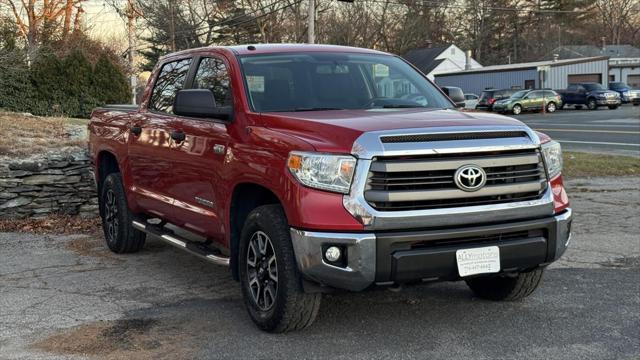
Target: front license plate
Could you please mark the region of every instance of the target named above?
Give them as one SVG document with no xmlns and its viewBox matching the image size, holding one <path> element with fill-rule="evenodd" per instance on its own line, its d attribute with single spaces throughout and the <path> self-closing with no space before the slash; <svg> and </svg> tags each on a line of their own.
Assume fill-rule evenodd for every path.
<svg viewBox="0 0 640 360">
<path fill-rule="evenodd" d="M 456 250 L 456 257 L 458 270 L 461 277 L 477 274 L 490 273 L 496 273 L 500 271 L 500 259 L 499 248 L 496 246 L 487 247 Z"/>
</svg>

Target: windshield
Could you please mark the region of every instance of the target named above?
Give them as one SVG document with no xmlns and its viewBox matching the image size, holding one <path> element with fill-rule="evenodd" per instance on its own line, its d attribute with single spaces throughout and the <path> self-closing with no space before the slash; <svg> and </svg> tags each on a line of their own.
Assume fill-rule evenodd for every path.
<svg viewBox="0 0 640 360">
<path fill-rule="evenodd" d="M 586 90 L 589 91 L 599 90 L 603 90 L 603 88 L 601 84 L 594 83 L 592 84 L 585 84 L 583 85 Z"/>
<path fill-rule="evenodd" d="M 529 90 L 522 90 L 524 91 L 519 91 L 515 93 L 511 96 L 511 98 L 518 99 L 523 98 L 528 92 L 529 94 Z"/>
<path fill-rule="evenodd" d="M 626 83 L 622 82 L 612 82 L 611 84 L 610 82 L 610 87 L 614 89 L 619 89 L 626 88 L 629 86 Z"/>
<path fill-rule="evenodd" d="M 297 53 L 291 54 L 257 55 L 240 57 L 250 102 L 254 112 L 277 112 L 345 109 L 401 108 L 453 108 L 451 102 L 420 74 L 401 59 L 393 56 L 383 55 L 339 53 Z"/>
</svg>

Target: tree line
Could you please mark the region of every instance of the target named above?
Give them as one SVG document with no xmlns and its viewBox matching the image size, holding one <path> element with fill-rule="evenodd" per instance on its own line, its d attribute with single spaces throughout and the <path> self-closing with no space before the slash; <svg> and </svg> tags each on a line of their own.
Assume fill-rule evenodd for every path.
<svg viewBox="0 0 640 360">
<path fill-rule="evenodd" d="M 317 42 L 371 48 L 402 54 L 414 48 L 432 45 L 453 43 L 466 50 L 471 50 L 477 60 L 486 65 L 540 60 L 558 46 L 567 45 L 640 44 L 640 1 L 635 0 L 356 0 L 350 3 L 331 0 L 317 0 Z M 160 54 L 193 47 L 215 44 L 302 42 L 306 41 L 307 0 L 139 0 L 146 26 L 149 31 L 145 44 L 140 50 L 147 60 L 146 65 L 151 66 Z"/>
<path fill-rule="evenodd" d="M 316 0 L 316 42 L 372 48 L 400 54 L 419 47 L 453 43 L 465 50 L 472 50 L 473 56 L 484 65 L 531 61 L 549 57 L 552 49 L 564 45 L 632 44 L 640 47 L 640 0 L 357 0 L 342 2 L 334 0 Z M 128 102 L 129 87 L 126 76 L 130 70 L 124 63 L 124 55 L 104 44 L 102 40 L 88 38 L 83 18 L 85 0 L 48 0 L 44 1 L 0 0 L 0 108 L 32 112 L 36 114 L 63 114 L 73 116 L 87 116 L 92 107 L 107 102 Z M 162 54 L 200 46 L 251 43 L 298 43 L 306 41 L 308 0 L 136 0 L 135 4 L 140 15 L 138 26 L 143 35 L 135 51 L 143 60 L 141 70 L 150 70 Z M 103 0 L 123 14 L 125 2 L 117 0 Z"/>
</svg>

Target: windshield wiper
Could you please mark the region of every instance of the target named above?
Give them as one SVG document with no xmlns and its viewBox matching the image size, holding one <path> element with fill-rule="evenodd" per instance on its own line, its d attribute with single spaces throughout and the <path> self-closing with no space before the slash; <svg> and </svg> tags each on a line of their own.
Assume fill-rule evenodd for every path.
<svg viewBox="0 0 640 360">
<path fill-rule="evenodd" d="M 296 112 L 313 111 L 320 111 L 339 110 L 345 110 L 344 108 L 330 107 L 310 107 L 308 108 L 296 108 L 292 111 Z"/>
</svg>

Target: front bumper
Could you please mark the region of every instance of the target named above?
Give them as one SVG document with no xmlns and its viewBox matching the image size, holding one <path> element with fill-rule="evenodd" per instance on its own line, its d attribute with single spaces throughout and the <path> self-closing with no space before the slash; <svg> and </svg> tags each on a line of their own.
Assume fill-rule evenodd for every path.
<svg viewBox="0 0 640 360">
<path fill-rule="evenodd" d="M 612 98 L 607 99 L 599 98 L 595 100 L 598 105 L 619 105 L 621 104 L 621 100 L 620 98 L 610 99 Z"/>
<path fill-rule="evenodd" d="M 459 278 L 455 256 L 456 250 L 498 245 L 501 256 L 501 272 L 524 270 L 546 265 L 560 258 L 568 246 L 571 236 L 572 209 L 566 209 L 562 214 L 539 219 L 469 227 L 459 227 L 434 230 L 380 232 L 372 233 L 338 233 L 305 231 L 292 228 L 291 235 L 298 266 L 305 278 L 326 286 L 356 291 L 362 290 L 375 283 L 398 283 L 429 279 L 454 280 Z M 346 261 L 341 265 L 333 265 L 324 260 L 323 253 L 328 246 L 338 246 L 344 249 Z"/>
</svg>

